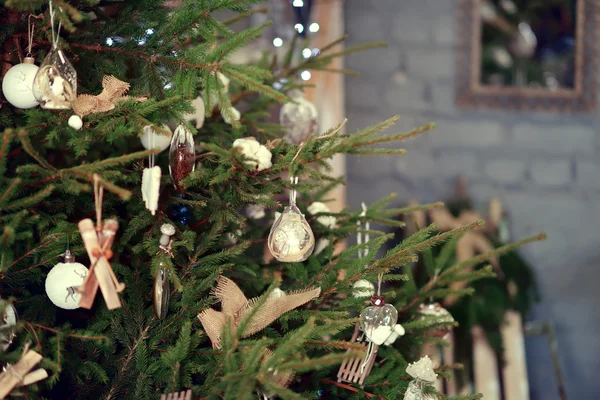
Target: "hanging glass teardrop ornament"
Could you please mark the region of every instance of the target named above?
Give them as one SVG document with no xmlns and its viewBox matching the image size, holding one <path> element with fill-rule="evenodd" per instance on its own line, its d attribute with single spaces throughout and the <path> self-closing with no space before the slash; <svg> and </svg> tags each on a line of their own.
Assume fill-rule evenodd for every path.
<svg viewBox="0 0 600 400">
<path fill-rule="evenodd" d="M 40 66 L 35 76 L 33 83 L 33 92 L 36 99 L 43 109 L 71 109 L 71 102 L 75 100 L 77 96 L 77 75 L 76 71 L 61 49 L 58 48 L 58 39 L 60 31 L 60 23 L 59 23 L 57 32 L 54 31 L 54 9 L 50 0 L 50 6 L 49 10 L 51 18 L 52 38 L 52 48 Z"/>
<path fill-rule="evenodd" d="M 268 239 L 268 246 L 271 253 L 278 261 L 285 262 L 301 262 L 306 260 L 313 252 L 315 245 L 315 239 L 311 228 L 303 215 L 296 205 L 296 189 L 290 190 L 290 203 L 275 222 L 272 227 Z M 297 184 L 299 178 L 291 178 L 292 184 Z"/>
<path fill-rule="evenodd" d="M 386 304 L 382 296 L 373 296 L 371 299 L 371 306 L 365 308 L 360 315 L 360 325 L 366 336 L 370 341 L 378 345 L 383 344 L 390 336 L 394 331 L 398 318 L 398 313 L 394 306 L 390 304 Z"/>
<path fill-rule="evenodd" d="M 36 99 L 43 109 L 71 109 L 71 101 L 75 100 L 77 93 L 77 75 L 74 68 L 61 50 L 57 48 L 53 48 L 43 61 L 34 79 L 33 92 Z"/>
<path fill-rule="evenodd" d="M 318 111 L 314 104 L 304 98 L 303 93 L 297 89 L 288 94 L 292 101 L 283 105 L 280 111 L 280 123 L 286 130 L 285 140 L 292 144 L 299 144 L 306 141 L 312 135 L 317 134 L 318 126 Z"/>
<path fill-rule="evenodd" d="M 159 319 L 164 319 L 167 315 L 170 296 L 170 283 L 167 275 L 168 272 L 163 262 L 160 263 L 160 268 L 154 280 L 153 297 L 154 314 Z M 161 236 L 159 240 L 159 247 L 162 252 L 171 258 L 173 257 L 172 244 L 172 237 L 176 231 L 174 226 L 170 224 L 163 224 L 161 227 Z"/>
<path fill-rule="evenodd" d="M 154 310 L 155 316 L 159 319 L 163 319 L 167 316 L 169 302 L 170 298 L 170 284 L 167 275 L 166 271 L 161 267 L 159 271 L 155 278 L 153 292 L 153 300 Z"/>
<path fill-rule="evenodd" d="M 172 137 L 169 154 L 169 171 L 174 185 L 177 190 L 182 192 L 184 189 L 180 182 L 195 170 L 195 146 L 192 132 L 183 125 L 179 125 L 175 130 Z"/>
</svg>

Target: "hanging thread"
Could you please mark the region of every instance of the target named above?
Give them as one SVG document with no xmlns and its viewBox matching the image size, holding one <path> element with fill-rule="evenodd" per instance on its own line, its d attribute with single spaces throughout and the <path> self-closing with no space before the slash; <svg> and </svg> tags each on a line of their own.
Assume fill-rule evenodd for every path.
<svg viewBox="0 0 600 400">
<path fill-rule="evenodd" d="M 51 25 L 52 43 L 53 48 L 57 48 L 58 46 L 58 41 L 60 37 L 60 32 L 62 24 L 62 23 L 59 19 L 58 27 L 55 33 L 55 23 L 54 21 L 55 11 L 52 0 L 50 0 L 49 3 L 49 12 L 51 21 Z"/>
</svg>

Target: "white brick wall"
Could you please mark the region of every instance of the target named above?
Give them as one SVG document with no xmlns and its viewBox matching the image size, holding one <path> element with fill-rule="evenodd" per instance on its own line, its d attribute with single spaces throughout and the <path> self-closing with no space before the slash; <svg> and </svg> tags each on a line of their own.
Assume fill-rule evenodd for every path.
<svg viewBox="0 0 600 400">
<path fill-rule="evenodd" d="M 600 380 L 592 377 L 598 367 L 600 316 L 595 310 L 600 302 L 597 286 L 600 281 L 600 237 L 598 233 L 600 222 L 600 118 L 597 114 L 581 116 L 530 112 L 521 114 L 507 111 L 467 111 L 456 108 L 454 100 L 456 0 L 345 0 L 346 28 L 352 44 L 379 39 L 384 35 L 390 46 L 346 58 L 346 67 L 360 71 L 362 76 L 346 78 L 348 133 L 396 114 L 405 117 L 391 133 L 406 131 L 408 126 L 434 121 L 438 128 L 408 143 L 409 154 L 392 158 L 361 156 L 348 158 L 350 205 L 358 210 L 361 201 L 373 201 L 395 191 L 398 195 L 398 205 L 414 198 L 425 203 L 447 199 L 451 194 L 455 180 L 460 175 L 469 177 L 472 197 L 482 203 L 492 196 L 500 197 L 511 215 L 514 237 L 521 238 L 544 230 L 550 236 L 546 242 L 528 246 L 521 251 L 536 269 L 544 302 L 535 309 L 534 318 L 551 318 L 556 324 L 569 399 L 583 399 L 600 393 Z M 527 340 L 532 400 L 558 399 L 544 339 Z"/>
</svg>

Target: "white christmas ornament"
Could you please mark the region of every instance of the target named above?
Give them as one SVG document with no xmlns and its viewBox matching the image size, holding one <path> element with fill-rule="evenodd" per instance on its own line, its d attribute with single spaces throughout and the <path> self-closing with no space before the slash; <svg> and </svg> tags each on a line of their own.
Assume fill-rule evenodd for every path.
<svg viewBox="0 0 600 400">
<path fill-rule="evenodd" d="M 317 109 L 314 104 L 304 98 L 301 91 L 292 91 L 288 96 L 293 100 L 283 105 L 280 111 L 280 123 L 286 130 L 285 140 L 292 144 L 299 144 L 306 141 L 312 135 L 317 134 L 318 126 L 318 114 Z"/>
<path fill-rule="evenodd" d="M 160 191 L 161 169 L 158 165 L 150 168 L 144 168 L 142 178 L 142 182 L 141 191 L 143 200 L 146 208 L 150 211 L 152 215 L 155 215 L 158 205 Z"/>
<path fill-rule="evenodd" d="M 246 211 L 247 214 L 250 219 L 261 219 L 265 217 L 266 216 L 265 207 L 261 205 L 256 204 L 247 206 Z"/>
<path fill-rule="evenodd" d="M 525 22 L 518 23 L 517 33 L 509 45 L 510 51 L 518 57 L 525 58 L 529 58 L 533 56 L 535 52 L 537 45 L 537 39 L 534 32 L 529 24 Z"/>
<path fill-rule="evenodd" d="M 330 243 L 329 239 L 324 238 L 320 238 L 316 243 L 313 255 L 318 255 L 328 247 Z"/>
<path fill-rule="evenodd" d="M 224 110 L 222 112 L 222 116 L 224 120 L 226 123 L 231 125 L 235 121 L 239 121 L 241 117 L 241 113 L 234 107 L 230 107 L 228 112 Z"/>
<path fill-rule="evenodd" d="M 30 57 L 25 57 L 24 62 L 11 67 L 6 73 L 2 82 L 2 92 L 9 103 L 15 107 L 22 109 L 29 109 L 37 106 L 38 104 L 33 92 L 33 82 L 39 68 L 34 63 L 34 58 Z"/>
<path fill-rule="evenodd" d="M 152 126 L 148 125 L 143 127 L 143 132 L 140 138 L 142 145 L 145 149 L 150 150 L 156 148 L 161 152 L 168 148 L 170 146 L 172 135 L 172 131 L 166 124 L 161 127 L 165 132 L 169 132 L 167 136 L 162 132 L 157 132 Z"/>
<path fill-rule="evenodd" d="M 321 202 L 314 202 L 306 209 L 311 215 L 315 215 L 321 213 L 331 213 L 331 211 L 327 205 Z M 319 223 L 329 228 L 333 228 L 336 223 L 336 218 L 333 216 L 320 216 L 316 218 Z"/>
<path fill-rule="evenodd" d="M 232 147 L 240 149 L 240 152 L 249 160 L 245 160 L 245 164 L 260 171 L 271 167 L 272 165 L 271 159 L 272 155 L 269 149 L 262 145 L 253 137 L 235 140 Z"/>
<path fill-rule="evenodd" d="M 355 298 L 372 297 L 375 293 L 375 288 L 373 284 L 369 281 L 365 279 L 357 280 L 353 285 L 353 289 L 352 296 Z"/>
<path fill-rule="evenodd" d="M 73 115 L 69 118 L 68 122 L 69 126 L 76 130 L 80 130 L 81 129 L 83 125 L 83 123 L 82 118 L 77 115 Z"/>
<path fill-rule="evenodd" d="M 406 369 L 406 372 L 414 378 L 426 382 L 431 383 L 435 382 L 437 378 L 437 374 L 434 372 L 432 360 L 425 354 L 419 361 L 409 364 Z"/>
<path fill-rule="evenodd" d="M 198 97 L 191 102 L 195 110 L 194 111 L 183 116 L 186 121 L 191 122 L 195 121 L 195 129 L 201 129 L 204 123 L 205 117 L 205 107 L 204 100 L 202 97 Z"/>
<path fill-rule="evenodd" d="M 270 298 L 280 298 L 284 296 L 285 296 L 285 292 L 283 291 L 279 288 L 275 288 L 269 295 Z"/>
<path fill-rule="evenodd" d="M 82 264 L 76 262 L 74 257 L 68 249 L 65 253 L 65 263 L 59 263 L 51 269 L 46 278 L 45 285 L 46 294 L 54 305 L 61 308 L 69 310 L 75 309 L 79 307 L 80 294 L 77 290 L 83 283 L 89 269 Z"/>
<path fill-rule="evenodd" d="M 392 344 L 396 341 L 398 337 L 402 336 L 405 334 L 405 330 L 401 324 L 396 324 L 393 330 L 393 331 L 383 344 L 387 346 L 391 345 Z"/>
</svg>

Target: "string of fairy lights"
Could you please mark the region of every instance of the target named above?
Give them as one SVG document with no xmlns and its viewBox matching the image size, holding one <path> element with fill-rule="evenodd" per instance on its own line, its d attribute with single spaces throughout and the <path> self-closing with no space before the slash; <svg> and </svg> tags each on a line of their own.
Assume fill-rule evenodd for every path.
<svg viewBox="0 0 600 400">
<path fill-rule="evenodd" d="M 321 28 L 317 22 L 311 22 L 310 19 L 312 7 L 312 0 L 291 0 L 292 9 L 294 13 L 296 21 L 293 27 L 297 35 L 305 38 L 309 33 L 313 34 L 318 32 Z M 318 55 L 320 51 L 317 47 L 312 49 L 307 47 L 302 49 L 301 53 L 303 58 L 309 58 Z M 284 39 L 277 35 L 272 42 L 274 47 L 279 48 L 283 47 L 284 43 Z M 305 70 L 300 73 L 301 80 L 307 81 L 311 79 L 311 74 L 309 70 Z"/>
</svg>

